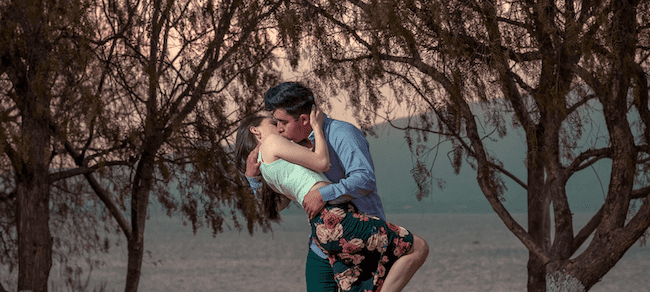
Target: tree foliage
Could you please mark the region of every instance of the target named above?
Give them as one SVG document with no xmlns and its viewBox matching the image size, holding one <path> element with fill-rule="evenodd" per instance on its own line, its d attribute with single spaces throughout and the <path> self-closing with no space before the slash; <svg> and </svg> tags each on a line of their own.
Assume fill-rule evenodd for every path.
<svg viewBox="0 0 650 292">
<path fill-rule="evenodd" d="M 95 41 L 100 62 L 108 68 L 102 93 L 103 111 L 98 117 L 90 116 L 86 120 L 100 122 L 83 124 L 84 138 L 66 143 L 66 148 L 78 166 L 100 165 L 105 172 L 97 174 L 101 182 L 92 173 L 85 177 L 116 219 L 127 239 L 129 254 L 126 291 L 137 291 L 144 248 L 144 231 L 151 194 L 157 199 L 169 215 L 179 215 L 189 220 L 194 229 L 203 226 L 210 227 L 215 235 L 222 230 L 225 221 L 230 218 L 237 229 L 241 229 L 242 216 L 249 233 L 260 225 L 265 232 L 270 224 L 259 212 L 257 200 L 243 185 L 232 165 L 228 139 L 233 133 L 237 121 L 241 116 L 257 110 L 255 101 L 264 89 L 277 81 L 271 54 L 276 45 L 270 36 L 273 12 L 279 7 L 280 2 L 250 1 L 197 2 L 193 1 L 126 1 L 109 3 L 98 18 L 99 36 Z"/>
<path fill-rule="evenodd" d="M 111 243 L 101 236 L 117 231 L 126 237 L 129 252 L 126 291 L 137 291 L 144 248 L 144 230 L 151 199 L 157 200 L 167 214 L 187 219 L 195 230 L 204 226 L 212 229 L 215 236 L 227 226 L 252 233 L 260 226 L 264 232 L 270 228 L 269 221 L 260 214 L 257 200 L 244 185 L 232 165 L 231 138 L 240 117 L 259 110 L 262 92 L 279 81 L 272 53 L 276 46 L 274 14 L 282 2 L 245 0 L 225 1 L 111 1 L 5 1 L 1 3 L 2 37 L 0 48 L 2 87 L 0 144 L 3 154 L 0 163 L 12 166 L 12 171 L 3 172 L 0 199 L 2 242 L 2 263 L 17 264 L 19 271 L 18 290 L 47 291 L 47 279 L 37 275 L 49 274 L 52 258 L 65 264 L 71 255 L 86 257 L 91 250 L 106 251 Z M 33 202 L 21 202 L 21 198 L 37 199 L 42 208 L 31 210 L 39 220 L 39 230 L 21 230 L 19 222 Z M 38 252 L 31 259 L 44 263 L 36 268 L 21 252 L 21 241 L 38 235 Z M 32 162 L 38 171 L 25 174 L 22 168 Z M 39 187 L 39 192 L 29 191 L 30 186 Z"/>
<path fill-rule="evenodd" d="M 345 90 L 361 125 L 371 125 L 388 101 L 384 88 L 400 103 L 420 117 L 407 127 L 407 141 L 415 155 L 426 153 L 427 137 L 434 134 L 453 142 L 452 161 L 456 171 L 466 161 L 476 170 L 478 183 L 486 198 L 507 227 L 529 250 L 528 291 L 545 291 L 547 286 L 555 288 L 575 280 L 577 289 L 590 289 L 650 227 L 650 209 L 648 171 L 650 124 L 648 105 L 648 80 L 650 48 L 650 1 L 438 1 L 434 0 L 334 1 L 297 1 L 286 23 L 297 21 L 304 25 L 283 31 L 282 37 L 294 41 L 291 53 L 306 47 L 313 74 L 333 95 Z M 567 180 L 599 161 L 611 162 L 610 177 L 603 206 L 587 225 L 575 232 L 566 189 Z M 526 175 L 509 172 L 487 146 L 486 140 L 497 141 L 509 133 L 510 125 L 522 132 L 527 150 Z M 513 182 L 528 193 L 528 231 L 512 218 L 501 201 L 505 188 Z M 427 195 L 431 175 L 423 160 L 413 169 L 416 180 L 421 186 L 421 196 Z M 575 253 L 593 233 L 593 238 L 582 253 Z M 590 131 L 599 120 L 605 122 L 600 131 Z M 479 112 L 485 112 L 486 120 L 478 120 Z M 295 54 L 296 61 L 304 55 Z"/>
<path fill-rule="evenodd" d="M 85 26 L 87 2 L 73 1 L 66 3 L 54 1 L 1 1 L 0 6 L 0 63 L 1 93 L 0 147 L 3 153 L 3 193 L 0 200 L 2 237 L 2 262 L 9 262 L 12 267 L 18 264 L 18 290 L 46 291 L 53 256 L 61 255 L 60 242 L 63 233 L 50 231 L 50 208 L 60 209 L 69 204 L 63 198 L 55 195 L 59 192 L 52 188 L 52 184 L 64 179 L 69 172 L 63 171 L 56 162 L 61 153 L 61 147 L 52 131 L 53 121 L 58 118 L 61 124 L 76 122 L 75 117 L 69 115 L 68 108 L 85 103 L 88 99 L 83 85 L 87 78 L 83 73 L 93 58 L 88 43 L 78 38 L 83 37 L 88 38 L 92 36 L 92 30 Z M 53 254 L 53 247 L 58 251 Z"/>
</svg>

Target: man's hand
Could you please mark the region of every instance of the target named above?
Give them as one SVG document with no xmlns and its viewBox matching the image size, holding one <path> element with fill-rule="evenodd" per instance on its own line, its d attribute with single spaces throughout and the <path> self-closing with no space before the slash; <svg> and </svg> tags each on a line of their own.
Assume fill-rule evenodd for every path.
<svg viewBox="0 0 650 292">
<path fill-rule="evenodd" d="M 248 177 L 256 177 L 260 175 L 260 170 L 259 168 L 261 164 L 261 161 L 258 161 L 259 145 L 251 151 L 247 158 L 245 175 Z"/>
<path fill-rule="evenodd" d="M 308 216 L 310 220 L 314 218 L 323 208 L 325 204 L 320 193 L 318 189 L 314 189 L 307 193 L 304 198 L 303 203 L 303 207 Z"/>
</svg>

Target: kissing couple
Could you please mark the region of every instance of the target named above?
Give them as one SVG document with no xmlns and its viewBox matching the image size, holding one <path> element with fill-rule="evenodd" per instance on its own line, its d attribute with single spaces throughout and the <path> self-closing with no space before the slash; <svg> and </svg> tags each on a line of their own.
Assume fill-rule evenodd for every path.
<svg viewBox="0 0 650 292">
<path fill-rule="evenodd" d="M 254 191 L 261 196 L 265 214 L 271 220 L 279 220 L 279 212 L 293 200 L 304 208 L 310 223 L 311 231 L 305 272 L 308 292 L 327 291 L 381 291 L 386 292 L 401 291 L 427 258 L 429 248 L 426 242 L 403 227 L 386 222 L 381 200 L 377 193 L 375 173 L 368 142 L 362 132 L 352 124 L 328 118 L 315 104 L 312 90 L 298 82 L 284 82 L 270 89 L 264 95 L 265 108 L 271 115 L 260 114 L 244 118 L 240 124 L 236 138 L 236 165 L 238 170 L 245 175 Z"/>
</svg>

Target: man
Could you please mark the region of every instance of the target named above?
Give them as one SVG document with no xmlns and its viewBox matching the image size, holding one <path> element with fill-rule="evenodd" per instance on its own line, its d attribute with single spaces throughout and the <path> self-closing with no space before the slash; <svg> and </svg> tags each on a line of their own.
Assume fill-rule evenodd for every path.
<svg viewBox="0 0 650 292">
<path fill-rule="evenodd" d="M 362 132 L 353 125 L 347 122 L 331 119 L 325 116 L 323 127 L 330 155 L 331 165 L 330 170 L 324 174 L 334 183 L 310 192 L 304 198 L 303 206 L 310 219 L 317 215 L 327 202 L 340 203 L 351 200 L 361 212 L 376 216 L 385 220 L 382 204 L 377 192 L 374 167 L 369 150 L 369 144 Z M 264 94 L 265 109 L 271 111 L 281 135 L 304 146 L 311 148 L 314 140 L 311 126 L 309 122 L 310 112 L 314 102 L 313 92 L 302 84 L 294 82 L 284 82 L 270 89 Z M 324 254 L 310 238 L 310 249 L 307 260 L 306 269 L 307 292 L 329 291 L 336 291 L 337 287 L 332 269 Z M 248 158 L 246 174 L 251 185 L 255 189 L 259 188 L 261 184 L 257 151 L 253 151 Z"/>
</svg>

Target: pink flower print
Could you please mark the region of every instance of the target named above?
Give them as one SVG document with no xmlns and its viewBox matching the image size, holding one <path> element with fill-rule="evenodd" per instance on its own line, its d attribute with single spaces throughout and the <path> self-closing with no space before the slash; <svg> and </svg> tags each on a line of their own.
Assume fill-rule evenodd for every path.
<svg viewBox="0 0 650 292">
<path fill-rule="evenodd" d="M 353 216 L 358 219 L 362 222 L 366 222 L 370 220 L 370 218 L 359 213 L 354 213 L 354 215 Z"/>
<path fill-rule="evenodd" d="M 359 275 L 360 275 L 359 267 L 353 267 L 341 273 L 336 274 L 335 277 L 338 283 L 341 290 L 344 291 L 348 291 L 350 290 L 353 283 L 357 280 Z"/>
<path fill-rule="evenodd" d="M 403 237 L 407 236 L 410 233 L 406 229 L 400 226 L 393 224 L 387 222 L 387 226 L 388 226 L 390 230 L 394 231 L 398 236 Z"/>
<path fill-rule="evenodd" d="M 381 253 L 385 252 L 387 244 L 388 244 L 388 238 L 386 234 L 382 232 L 374 234 L 368 238 L 367 243 L 367 249 L 370 251 L 376 250 Z"/>
<path fill-rule="evenodd" d="M 377 269 L 377 273 L 379 277 L 384 277 L 386 273 L 386 270 L 384 266 L 380 264 Z"/>
<path fill-rule="evenodd" d="M 358 238 L 355 238 L 349 241 L 347 241 L 343 238 L 342 237 L 339 241 L 339 245 L 341 246 L 344 253 L 348 253 L 352 254 L 357 252 L 361 250 L 364 246 L 364 241 Z"/>
<path fill-rule="evenodd" d="M 341 253 L 337 256 L 339 256 L 339 258 L 347 264 L 351 263 L 355 265 L 357 265 L 361 263 L 365 258 L 363 255 L 357 254 Z"/>
<path fill-rule="evenodd" d="M 336 262 L 336 257 L 333 255 L 328 255 L 327 257 L 331 266 L 332 265 Z"/>
<path fill-rule="evenodd" d="M 377 288 L 376 291 L 379 292 L 380 292 L 382 288 L 384 283 L 384 279 L 379 279 L 377 285 L 376 283 Z"/>
<path fill-rule="evenodd" d="M 335 214 L 342 219 L 346 216 L 345 211 L 343 209 L 336 207 L 329 210 L 330 213 L 334 213 Z"/>
<path fill-rule="evenodd" d="M 356 265 L 360 264 L 365 258 L 363 255 L 357 254 L 352 256 L 352 263 Z"/>
<path fill-rule="evenodd" d="M 393 242 L 395 245 L 395 249 L 393 251 L 394 255 L 398 257 L 400 257 L 404 252 L 401 247 L 399 241 L 401 240 L 397 238 L 395 238 Z"/>
<path fill-rule="evenodd" d="M 341 220 L 340 219 L 338 216 L 334 215 L 331 213 L 329 213 L 324 219 L 323 217 L 323 221 L 326 228 L 331 229 L 335 228 L 335 226 L 339 224 Z"/>
<path fill-rule="evenodd" d="M 410 249 L 411 245 L 410 243 L 402 241 L 404 240 L 400 238 L 400 239 L 395 238 L 393 242 L 394 242 L 395 246 L 396 246 L 393 253 L 394 253 L 395 256 L 399 257 L 406 253 Z"/>
<path fill-rule="evenodd" d="M 328 228 L 323 224 L 321 224 L 316 227 L 316 234 L 318 238 L 318 240 L 322 243 L 326 243 L 330 241 L 338 241 L 338 239 L 342 237 L 343 233 L 343 228 L 341 224 L 338 224 L 332 228 Z"/>
<path fill-rule="evenodd" d="M 389 259 L 388 256 L 384 255 L 383 255 L 381 260 L 381 264 L 385 264 L 388 263 Z"/>
<path fill-rule="evenodd" d="M 345 216 L 345 212 L 342 209 L 338 208 L 334 208 L 325 213 L 321 215 L 321 217 L 326 227 L 332 229 L 336 227 L 342 220 Z"/>
<path fill-rule="evenodd" d="M 351 289 L 352 283 L 357 279 L 352 279 L 351 276 L 345 275 L 340 276 L 342 277 L 337 277 L 338 281 L 338 283 L 342 291 L 348 291 Z"/>
<path fill-rule="evenodd" d="M 409 234 L 408 230 L 403 227 L 397 225 L 393 225 L 397 227 L 397 230 L 392 230 L 396 232 L 398 236 L 403 237 L 407 236 Z"/>
</svg>

